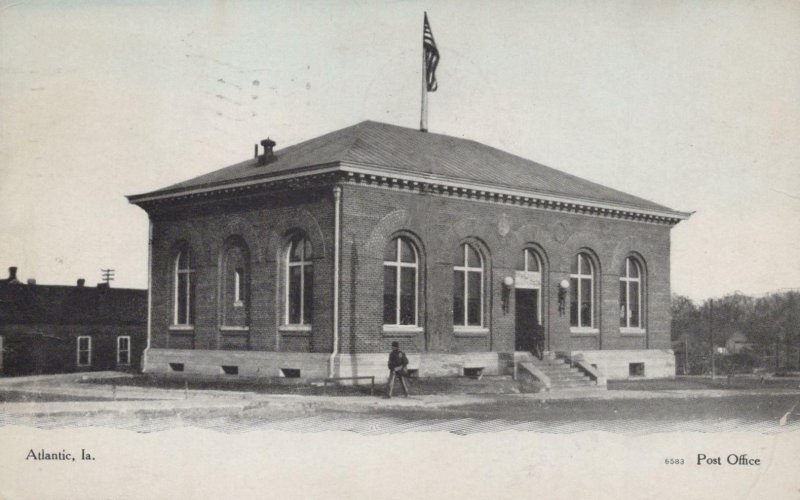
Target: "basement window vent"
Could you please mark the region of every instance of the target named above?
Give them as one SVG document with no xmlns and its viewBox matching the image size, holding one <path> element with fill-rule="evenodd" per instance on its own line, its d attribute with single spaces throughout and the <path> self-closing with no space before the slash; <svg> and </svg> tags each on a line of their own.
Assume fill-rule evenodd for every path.
<svg viewBox="0 0 800 500">
<path fill-rule="evenodd" d="M 629 363 L 629 377 L 645 377 L 645 363 Z"/>
<path fill-rule="evenodd" d="M 418 378 L 419 376 L 419 370 L 417 369 L 409 369 L 407 370 L 409 378 Z"/>
<path fill-rule="evenodd" d="M 225 365 L 221 366 L 223 373 L 227 375 L 238 375 L 239 371 L 238 366 L 230 365 Z"/>
<path fill-rule="evenodd" d="M 465 377 L 479 379 L 481 378 L 484 367 L 473 367 L 469 368 L 465 367 L 463 370 Z"/>
<path fill-rule="evenodd" d="M 169 363 L 169 364 L 171 371 L 176 372 L 183 372 L 184 370 L 184 363 Z"/>
<path fill-rule="evenodd" d="M 281 373 L 281 376 L 287 378 L 300 378 L 301 374 L 301 370 L 299 369 L 283 368 L 280 369 Z"/>
</svg>

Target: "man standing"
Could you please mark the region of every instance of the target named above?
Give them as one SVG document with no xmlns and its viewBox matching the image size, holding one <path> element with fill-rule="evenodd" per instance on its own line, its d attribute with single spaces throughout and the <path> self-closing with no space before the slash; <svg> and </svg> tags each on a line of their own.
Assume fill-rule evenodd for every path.
<svg viewBox="0 0 800 500">
<path fill-rule="evenodd" d="M 388 365 L 390 372 L 387 397 L 392 398 L 393 389 L 395 378 L 399 378 L 406 398 L 409 394 L 406 378 L 409 376 L 407 370 L 408 360 L 404 352 L 400 351 L 398 342 L 394 341 L 392 344 L 392 350 L 389 356 Z"/>
</svg>

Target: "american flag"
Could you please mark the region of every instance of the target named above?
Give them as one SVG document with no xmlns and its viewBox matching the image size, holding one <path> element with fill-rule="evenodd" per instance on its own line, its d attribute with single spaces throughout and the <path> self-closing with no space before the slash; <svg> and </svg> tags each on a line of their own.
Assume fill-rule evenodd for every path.
<svg viewBox="0 0 800 500">
<path fill-rule="evenodd" d="M 427 13 L 424 13 L 423 45 L 427 87 L 427 91 L 432 92 L 436 91 L 438 87 L 435 71 L 439 61 L 439 53 L 435 43 L 433 35 L 427 17 Z"/>
</svg>

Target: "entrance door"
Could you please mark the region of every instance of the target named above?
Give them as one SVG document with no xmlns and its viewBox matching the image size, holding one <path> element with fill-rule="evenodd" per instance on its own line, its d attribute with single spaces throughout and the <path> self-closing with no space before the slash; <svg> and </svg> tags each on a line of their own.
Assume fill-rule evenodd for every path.
<svg viewBox="0 0 800 500">
<path fill-rule="evenodd" d="M 515 320 L 515 350 L 520 351 L 532 351 L 534 346 L 534 334 L 536 330 L 540 328 L 539 321 L 539 289 L 515 289 L 515 296 L 516 311 Z"/>
</svg>

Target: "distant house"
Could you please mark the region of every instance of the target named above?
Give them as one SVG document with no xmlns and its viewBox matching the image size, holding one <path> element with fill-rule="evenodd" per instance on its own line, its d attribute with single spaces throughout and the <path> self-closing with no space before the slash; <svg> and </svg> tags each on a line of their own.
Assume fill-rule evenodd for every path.
<svg viewBox="0 0 800 500">
<path fill-rule="evenodd" d="M 753 345 L 741 331 L 736 331 L 726 340 L 725 349 L 725 354 L 740 354 L 752 349 Z"/>
<path fill-rule="evenodd" d="M 143 290 L 110 288 L 107 284 L 100 284 L 96 287 L 86 287 L 83 280 L 79 280 L 76 286 L 39 285 L 32 281 L 26 284 L 19 281 L 16 276 L 17 268 L 11 266 L 8 279 L 0 280 L 0 374 L 7 376 L 107 370 L 139 370 L 141 356 L 146 344 L 147 292 Z"/>
<path fill-rule="evenodd" d="M 151 234 L 151 325 L 144 372 L 267 377 L 386 376 L 386 352 L 398 341 L 420 377 L 459 375 L 483 369 L 486 374 L 506 373 L 509 356 L 526 353 L 541 337 L 547 353 L 582 358 L 610 378 L 675 376 L 675 363 L 670 341 L 670 229 L 689 215 L 469 140 L 368 121 L 273 152 L 275 141 L 263 140 L 264 152 L 251 159 L 160 190 L 128 197 L 149 214 Z"/>
</svg>

